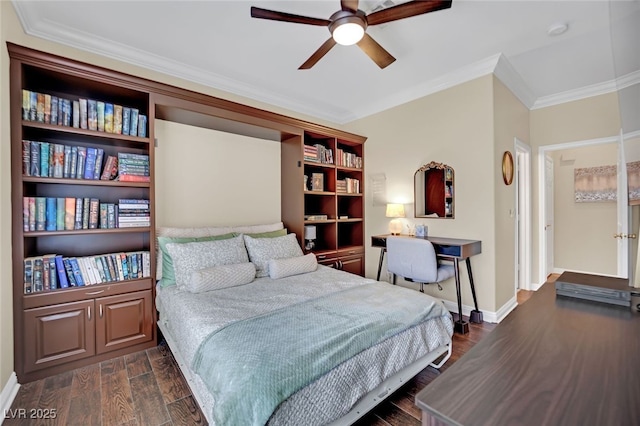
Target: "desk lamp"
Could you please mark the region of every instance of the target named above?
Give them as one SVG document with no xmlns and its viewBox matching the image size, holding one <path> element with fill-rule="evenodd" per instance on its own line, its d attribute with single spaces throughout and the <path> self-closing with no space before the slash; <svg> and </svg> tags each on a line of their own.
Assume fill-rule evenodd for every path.
<svg viewBox="0 0 640 426">
<path fill-rule="evenodd" d="M 316 226 L 313 226 L 309 225 L 304 227 L 304 238 L 306 242 L 305 247 L 306 250 L 310 251 L 314 248 L 315 244 L 314 240 L 316 239 Z"/>
<path fill-rule="evenodd" d="M 389 224 L 389 230 L 392 235 L 400 235 L 402 228 L 402 222 L 400 218 L 405 218 L 404 204 L 387 204 L 386 209 L 386 217 L 393 218 Z"/>
</svg>

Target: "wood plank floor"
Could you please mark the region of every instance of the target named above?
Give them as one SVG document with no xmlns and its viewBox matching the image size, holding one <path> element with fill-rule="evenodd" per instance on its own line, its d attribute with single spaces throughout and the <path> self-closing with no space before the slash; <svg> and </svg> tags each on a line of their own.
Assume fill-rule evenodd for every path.
<svg viewBox="0 0 640 426">
<path fill-rule="evenodd" d="M 4 426 L 23 425 L 95 425 L 100 426 L 123 425 L 165 426 L 176 425 L 203 425 L 207 423 L 178 368 L 175 360 L 165 343 L 161 342 L 157 347 L 22 385 L 9 412 L 5 413 Z M 415 378 L 399 389 L 371 412 L 357 422 L 357 426 L 374 425 L 420 425 L 420 411 L 414 404 L 415 395 L 441 373 L 429 366 L 418 374 Z M 496 324 L 470 324 L 470 332 L 465 335 L 454 335 L 452 356 L 440 370 L 445 370 L 492 330 Z M 33 414 L 43 414 L 55 412 L 55 419 L 28 419 Z"/>
</svg>

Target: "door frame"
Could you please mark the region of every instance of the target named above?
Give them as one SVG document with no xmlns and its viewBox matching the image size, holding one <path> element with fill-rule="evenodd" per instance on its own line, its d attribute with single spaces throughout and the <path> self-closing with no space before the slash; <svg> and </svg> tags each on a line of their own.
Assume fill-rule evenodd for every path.
<svg viewBox="0 0 640 426">
<path fill-rule="evenodd" d="M 538 199 L 539 203 L 538 225 L 539 243 L 539 270 L 538 281 L 542 281 L 537 284 L 538 289 L 546 280 L 547 275 L 546 266 L 546 245 L 547 243 L 546 234 L 544 230 L 546 216 L 546 192 L 545 183 L 546 179 L 545 160 L 545 155 L 553 151 L 607 144 L 617 144 L 619 150 L 623 148 L 620 142 L 620 134 L 613 136 L 587 140 L 540 146 L 538 149 L 538 181 L 539 195 Z M 628 271 L 618 271 L 618 276 L 624 275 Z M 618 260 L 622 254 L 619 245 L 618 254 Z"/>
<path fill-rule="evenodd" d="M 515 151 L 516 155 L 515 167 L 516 185 L 516 193 L 515 250 L 516 256 L 515 275 L 515 285 L 516 289 L 531 290 L 531 209 L 531 155 L 532 151 L 531 146 L 522 141 L 517 138 L 514 138 Z"/>
</svg>

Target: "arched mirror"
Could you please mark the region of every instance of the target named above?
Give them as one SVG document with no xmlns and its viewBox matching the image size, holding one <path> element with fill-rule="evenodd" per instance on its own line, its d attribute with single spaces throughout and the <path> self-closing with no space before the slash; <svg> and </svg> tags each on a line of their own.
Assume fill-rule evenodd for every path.
<svg viewBox="0 0 640 426">
<path fill-rule="evenodd" d="M 428 218 L 454 218 L 454 170 L 446 164 L 433 162 L 424 165 L 417 170 L 414 175 L 414 199 L 415 217 Z"/>
</svg>

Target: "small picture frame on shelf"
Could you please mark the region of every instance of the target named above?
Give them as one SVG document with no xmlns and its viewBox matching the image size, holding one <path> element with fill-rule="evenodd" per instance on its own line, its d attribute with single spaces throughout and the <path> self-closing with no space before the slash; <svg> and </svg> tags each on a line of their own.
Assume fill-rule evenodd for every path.
<svg viewBox="0 0 640 426">
<path fill-rule="evenodd" d="M 311 188 L 312 191 L 324 191 L 324 174 L 322 173 L 312 173 Z"/>
</svg>

